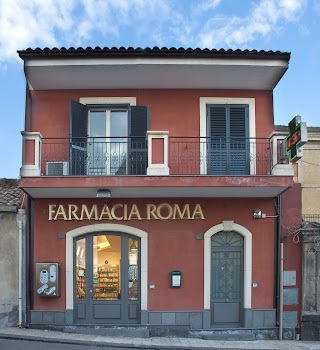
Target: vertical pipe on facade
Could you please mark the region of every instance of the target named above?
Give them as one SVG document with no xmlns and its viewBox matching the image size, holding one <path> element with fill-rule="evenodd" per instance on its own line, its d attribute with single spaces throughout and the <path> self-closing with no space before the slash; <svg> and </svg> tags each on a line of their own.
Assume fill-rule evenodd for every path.
<svg viewBox="0 0 320 350">
<path fill-rule="evenodd" d="M 18 240 L 19 238 L 18 245 L 18 301 L 18 323 L 21 327 L 25 322 L 25 311 L 24 307 L 25 303 L 25 282 L 24 265 L 25 267 L 24 260 L 25 257 L 24 252 L 25 252 L 24 245 L 24 234 L 25 224 L 24 226 L 26 210 L 21 208 L 18 211 Z"/>
<path fill-rule="evenodd" d="M 18 303 L 19 310 L 19 316 L 18 323 L 20 327 L 22 323 L 22 313 L 23 315 L 22 308 L 22 262 L 22 222 L 20 218 L 18 222 L 19 241 L 18 262 L 19 265 L 18 270 L 19 279 L 18 284 L 19 282 L 18 290 L 19 305 Z"/>
<path fill-rule="evenodd" d="M 282 340 L 283 326 L 282 315 L 283 317 L 283 242 L 281 242 L 280 247 L 280 283 L 279 302 L 279 340 Z"/>
<path fill-rule="evenodd" d="M 278 264 L 277 262 L 278 270 L 278 280 L 277 278 L 278 284 L 277 292 L 278 298 L 277 302 L 278 312 L 279 337 L 279 340 L 282 340 L 283 326 L 283 319 L 282 321 L 283 315 L 283 243 L 281 237 L 282 215 L 282 201 L 281 194 L 277 199 L 278 216 L 277 235 L 278 258 Z"/>
</svg>

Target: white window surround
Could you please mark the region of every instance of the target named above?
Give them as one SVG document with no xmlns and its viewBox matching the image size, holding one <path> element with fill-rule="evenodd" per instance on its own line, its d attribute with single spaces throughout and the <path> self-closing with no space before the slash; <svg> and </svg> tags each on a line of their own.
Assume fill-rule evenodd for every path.
<svg viewBox="0 0 320 350">
<path fill-rule="evenodd" d="M 223 221 L 222 223 L 215 226 L 209 229 L 204 235 L 204 310 L 210 310 L 211 288 L 211 237 L 215 234 L 222 231 L 234 231 L 240 234 L 244 237 L 244 254 L 243 297 L 243 308 L 251 308 L 251 296 L 252 274 L 252 234 L 249 230 L 242 226 L 231 221 Z"/>
<path fill-rule="evenodd" d="M 255 98 L 244 98 L 222 97 L 200 97 L 200 137 L 207 137 L 207 105 L 212 104 L 231 105 L 240 104 L 244 104 L 248 105 L 249 109 L 249 137 L 254 139 L 250 145 L 250 152 L 252 155 L 252 159 L 255 160 L 256 147 L 254 145 L 256 135 L 255 116 Z M 202 151 L 204 160 L 201 165 L 201 174 L 207 174 L 206 153 L 206 147 L 203 147 Z M 250 174 L 255 174 L 255 161 L 250 164 Z"/>
<path fill-rule="evenodd" d="M 85 105 L 90 104 L 98 104 L 96 105 L 103 104 L 125 104 L 129 105 L 136 106 L 136 97 L 80 97 L 79 101 L 80 103 Z"/>
<path fill-rule="evenodd" d="M 147 300 L 147 294 L 148 290 L 147 286 L 148 266 L 148 236 L 147 232 L 141 230 L 133 227 L 119 224 L 97 224 L 93 225 L 88 225 L 66 232 L 66 310 L 73 310 L 74 306 L 73 284 L 74 280 L 74 263 L 74 248 L 73 239 L 81 235 L 91 233 L 97 233 L 107 231 L 126 233 L 141 238 L 141 252 L 140 250 L 141 258 L 141 310 L 147 310 L 148 301 Z"/>
</svg>

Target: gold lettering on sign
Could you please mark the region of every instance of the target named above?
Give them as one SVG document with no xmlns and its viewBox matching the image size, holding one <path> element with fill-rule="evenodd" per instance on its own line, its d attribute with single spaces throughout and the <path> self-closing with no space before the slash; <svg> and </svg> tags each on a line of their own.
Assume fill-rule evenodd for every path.
<svg viewBox="0 0 320 350">
<path fill-rule="evenodd" d="M 173 217 L 174 221 L 177 217 L 177 213 L 179 215 L 178 217 L 179 219 L 183 219 L 186 217 L 189 221 L 191 219 L 190 214 L 190 209 L 189 204 L 187 204 L 184 206 L 183 211 L 180 210 L 180 206 L 178 204 L 174 204 Z"/>
<path fill-rule="evenodd" d="M 102 210 L 100 215 L 99 220 L 107 219 L 109 220 L 113 220 L 113 219 L 110 212 L 109 207 L 106 205 L 105 204 Z"/>
<path fill-rule="evenodd" d="M 199 205 L 201 204 L 197 204 L 195 207 L 192 217 L 192 219 L 194 219 L 198 218 L 204 220 L 204 217 L 201 206 Z"/>
<path fill-rule="evenodd" d="M 152 204 L 147 204 L 147 220 L 151 220 L 153 217 L 153 219 L 157 219 L 156 212 L 156 205 Z"/>
<path fill-rule="evenodd" d="M 136 219 L 141 220 L 141 217 L 138 209 L 136 205 L 134 204 L 132 207 L 131 211 L 129 215 L 128 220 L 133 220 L 131 219 L 135 216 Z"/>
<path fill-rule="evenodd" d="M 115 211 L 117 210 L 115 209 L 121 208 L 124 206 L 121 204 L 117 204 L 113 206 L 111 210 L 111 217 L 112 215 L 113 219 L 118 220 L 123 220 L 123 216 L 120 217 L 116 216 Z"/>
<path fill-rule="evenodd" d="M 98 220 L 98 210 L 97 205 L 93 205 L 91 209 L 90 214 L 89 212 L 86 205 L 82 205 L 81 214 L 80 220 L 91 220 L 91 217 L 93 217 L 93 220 Z"/>
<path fill-rule="evenodd" d="M 158 205 L 154 204 L 146 204 L 145 209 L 139 209 L 135 203 L 131 205 L 119 203 L 109 207 L 106 203 L 102 208 L 95 204 L 88 208 L 86 204 L 79 205 L 73 204 L 63 205 L 49 204 L 48 209 L 48 220 L 52 221 L 61 220 L 67 221 L 76 220 L 82 221 L 85 220 L 96 220 L 100 221 L 107 220 L 111 221 L 114 220 L 120 221 L 143 220 L 195 220 L 197 219 L 204 220 L 205 218 L 200 204 L 191 205 L 187 204 L 182 205 L 176 204 L 162 203 Z M 142 212 L 144 216 L 140 216 Z"/>
</svg>

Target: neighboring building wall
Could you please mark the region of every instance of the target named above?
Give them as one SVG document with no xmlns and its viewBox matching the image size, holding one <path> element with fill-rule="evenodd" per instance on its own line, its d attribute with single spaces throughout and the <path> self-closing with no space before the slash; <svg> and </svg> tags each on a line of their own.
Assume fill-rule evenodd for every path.
<svg viewBox="0 0 320 350">
<path fill-rule="evenodd" d="M 307 221 L 315 221 L 312 217 L 315 214 L 320 215 L 320 207 L 319 203 L 320 199 L 320 127 L 309 127 L 308 130 L 308 142 L 304 145 L 303 150 L 303 157 L 300 162 L 301 176 L 299 176 L 299 180 L 302 184 L 302 213 Z M 311 215 L 310 219 L 308 215 Z"/>
<path fill-rule="evenodd" d="M 320 224 L 316 223 L 306 222 L 302 230 L 303 242 L 303 285 L 302 312 L 301 335 L 302 340 L 320 340 L 320 260 Z"/>
<path fill-rule="evenodd" d="M 301 290 L 302 276 L 302 244 L 300 236 L 301 222 L 301 184 L 294 184 L 294 186 L 282 194 L 282 213 L 281 232 L 284 252 L 283 259 L 283 275 L 283 327 L 286 328 L 295 328 L 296 326 L 300 327 L 301 313 L 301 306 L 302 294 Z"/>
<path fill-rule="evenodd" d="M 303 147 L 303 158 L 295 164 L 292 164 L 295 174 L 294 181 L 300 183 L 302 188 L 302 214 L 306 221 L 315 221 L 319 220 L 320 210 L 319 199 L 320 201 L 320 127 L 307 127 L 308 137 L 308 141 Z M 288 133 L 288 126 L 277 125 L 275 133 L 279 139 L 284 139 Z"/>
<path fill-rule="evenodd" d="M 12 326 L 18 324 L 18 243 L 19 237 L 17 217 L 18 206 L 20 202 L 20 191 L 18 188 L 18 180 L 14 180 L 0 179 L 0 288 L 1 292 L 0 305 L 0 326 Z"/>
</svg>

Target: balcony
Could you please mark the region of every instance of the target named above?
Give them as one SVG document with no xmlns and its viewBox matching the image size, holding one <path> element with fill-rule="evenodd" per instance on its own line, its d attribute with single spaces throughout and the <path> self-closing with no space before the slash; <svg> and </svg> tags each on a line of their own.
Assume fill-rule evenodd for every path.
<svg viewBox="0 0 320 350">
<path fill-rule="evenodd" d="M 183 188 L 188 187 L 189 196 L 205 196 L 209 193 L 215 196 L 225 196 L 228 188 L 228 196 L 251 196 L 245 189 L 259 188 L 261 196 L 274 196 L 291 186 L 293 171 L 290 164 L 283 164 L 281 141 L 274 138 L 228 139 L 217 139 L 201 137 L 169 137 L 169 132 L 153 131 L 148 131 L 147 139 L 142 137 L 92 138 L 85 139 L 67 138 L 43 138 L 40 133 L 23 133 L 24 139 L 24 160 L 21 170 L 22 188 L 31 182 L 26 179 L 35 178 L 47 179 L 46 189 L 70 187 L 81 188 L 82 196 L 94 196 L 86 193 L 83 188 L 116 188 L 119 197 L 134 196 L 140 192 L 130 190 L 150 188 L 150 197 L 165 196 L 185 196 Z M 196 190 L 203 189 L 210 188 L 209 192 L 202 193 Z M 181 194 L 178 190 L 171 192 L 170 187 L 176 188 L 181 187 Z M 273 188 L 268 195 L 264 188 Z M 242 192 L 236 193 L 235 188 L 242 188 Z M 253 191 L 252 196 L 259 195 Z"/>
</svg>

